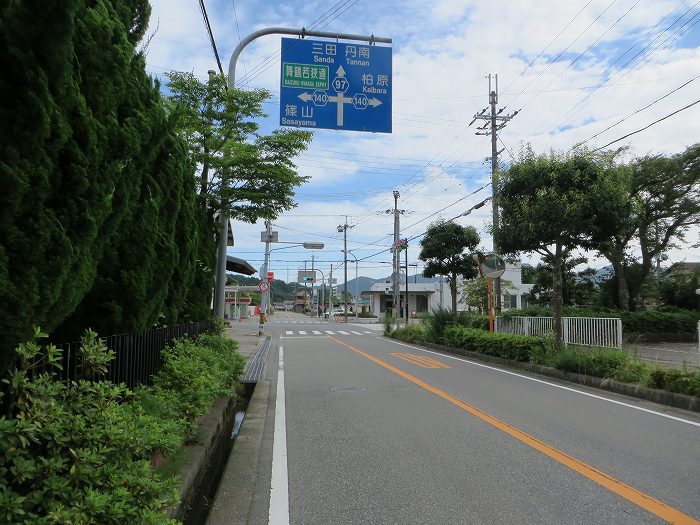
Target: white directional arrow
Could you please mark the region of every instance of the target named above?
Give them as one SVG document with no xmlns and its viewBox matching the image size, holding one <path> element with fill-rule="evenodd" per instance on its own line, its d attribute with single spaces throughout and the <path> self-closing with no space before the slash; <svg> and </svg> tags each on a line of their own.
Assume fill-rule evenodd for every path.
<svg viewBox="0 0 700 525">
<path fill-rule="evenodd" d="M 344 78 L 342 77 L 344 77 L 346 73 L 342 65 L 340 65 L 336 73 L 338 77 Z"/>
<path fill-rule="evenodd" d="M 373 107 L 376 107 L 382 104 L 383 103 L 379 100 L 375 98 L 371 98 L 370 100 L 369 98 L 369 105 Z"/>
<path fill-rule="evenodd" d="M 329 96 L 328 101 L 337 103 L 337 126 L 343 126 L 343 119 L 344 121 L 343 110 L 344 104 L 352 104 L 354 99 L 345 97 L 343 92 L 338 92 L 336 96 Z"/>
<path fill-rule="evenodd" d="M 298 98 L 299 98 L 305 102 L 309 102 L 313 98 L 312 94 L 311 94 L 304 92 L 300 94 L 299 93 Z"/>
</svg>

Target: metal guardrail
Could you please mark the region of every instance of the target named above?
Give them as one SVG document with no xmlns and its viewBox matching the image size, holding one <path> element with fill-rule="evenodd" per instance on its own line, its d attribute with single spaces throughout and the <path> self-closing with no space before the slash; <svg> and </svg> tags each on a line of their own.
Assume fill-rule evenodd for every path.
<svg viewBox="0 0 700 525">
<path fill-rule="evenodd" d="M 266 361 L 270 346 L 270 338 L 268 335 L 260 344 L 254 355 L 247 361 L 241 381 L 244 384 L 254 384 L 260 381 L 262 378 Z"/>
<path fill-rule="evenodd" d="M 622 348 L 622 322 L 619 318 L 562 317 L 562 338 L 564 343 L 588 346 L 616 348 Z M 553 330 L 553 317 L 496 317 L 494 327 L 495 331 L 501 333 L 512 333 L 521 335 L 542 336 Z"/>
</svg>

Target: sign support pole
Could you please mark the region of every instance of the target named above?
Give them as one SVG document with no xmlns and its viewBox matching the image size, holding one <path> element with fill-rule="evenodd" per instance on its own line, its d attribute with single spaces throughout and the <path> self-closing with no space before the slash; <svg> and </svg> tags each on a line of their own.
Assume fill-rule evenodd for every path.
<svg viewBox="0 0 700 525">
<path fill-rule="evenodd" d="M 309 36 L 366 42 L 372 44 L 376 42 L 381 43 L 393 43 L 391 38 L 330 32 L 278 27 L 270 27 L 253 32 L 240 41 L 234 50 L 229 61 L 228 74 L 228 89 L 235 89 L 235 77 L 237 61 L 244 48 L 250 43 L 260 37 L 273 34 L 282 35 L 294 35 L 302 37 Z M 220 224 L 220 235 L 218 249 L 215 294 L 215 316 L 224 319 L 226 271 L 228 227 L 228 217 L 222 205 L 219 212 Z"/>
</svg>

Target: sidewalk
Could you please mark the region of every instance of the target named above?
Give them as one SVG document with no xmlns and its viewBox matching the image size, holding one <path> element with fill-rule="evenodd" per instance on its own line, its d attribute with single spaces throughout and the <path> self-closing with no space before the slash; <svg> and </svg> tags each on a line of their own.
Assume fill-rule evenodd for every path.
<svg viewBox="0 0 700 525">
<path fill-rule="evenodd" d="M 270 486 L 271 445 L 273 422 L 273 411 L 268 411 L 268 406 L 275 403 L 274 382 L 264 378 L 257 383 L 247 407 L 244 421 L 229 457 L 222 460 L 225 464 L 205 525 L 244 525 L 267 522 Z M 239 351 L 247 360 L 254 354 L 265 336 L 258 336 L 258 317 L 241 321 L 233 321 L 231 327 L 226 329 L 226 335 L 239 342 Z M 266 335 L 272 335 L 272 330 L 268 323 L 266 327 Z"/>
<path fill-rule="evenodd" d="M 257 316 L 252 318 L 246 319 L 241 321 L 231 320 L 231 327 L 225 329 L 226 336 L 238 341 L 239 345 L 238 352 L 247 359 L 255 353 L 263 337 L 258 335 L 259 320 Z"/>
</svg>

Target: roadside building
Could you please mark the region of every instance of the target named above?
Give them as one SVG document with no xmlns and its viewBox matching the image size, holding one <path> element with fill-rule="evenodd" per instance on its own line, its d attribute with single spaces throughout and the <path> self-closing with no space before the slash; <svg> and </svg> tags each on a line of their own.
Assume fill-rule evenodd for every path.
<svg viewBox="0 0 700 525">
<path fill-rule="evenodd" d="M 413 317 L 439 307 L 450 308 L 451 300 L 449 284 L 444 279 L 437 282 L 421 283 L 409 282 L 407 289 L 405 281 L 400 284 L 400 312 L 405 312 L 405 305 L 407 299 L 409 315 Z M 533 284 L 522 284 L 522 269 L 520 261 L 512 263 L 507 263 L 502 279 L 510 281 L 513 285 L 502 298 L 502 310 L 526 307 L 525 296 L 531 291 Z M 393 301 L 392 283 L 389 279 L 383 282 L 373 284 L 369 290 L 361 292 L 363 296 L 369 297 L 369 311 L 380 318 L 385 317 L 386 313 L 392 311 Z M 463 302 L 459 302 L 457 306 L 459 311 L 467 310 L 468 306 Z M 463 280 L 459 278 L 458 289 L 458 301 L 461 294 Z M 405 313 L 400 316 L 404 317 Z"/>
</svg>

